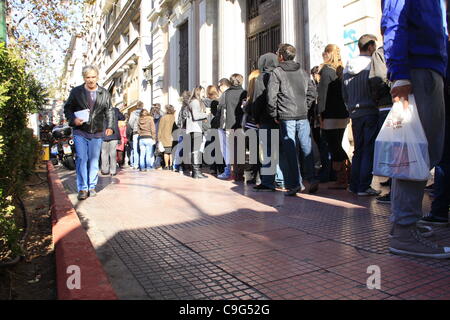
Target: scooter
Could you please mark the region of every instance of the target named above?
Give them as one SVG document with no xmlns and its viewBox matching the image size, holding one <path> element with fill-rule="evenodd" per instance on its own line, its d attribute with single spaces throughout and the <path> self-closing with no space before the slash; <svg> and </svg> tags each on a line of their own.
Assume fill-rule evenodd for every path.
<svg viewBox="0 0 450 320">
<path fill-rule="evenodd" d="M 70 170 L 75 170 L 75 157 L 76 159 L 75 147 L 73 137 L 73 132 L 71 127 L 57 127 L 53 129 L 52 134 L 53 139 L 50 154 L 50 158 L 53 164 L 56 165 L 60 163 L 65 167 Z"/>
</svg>

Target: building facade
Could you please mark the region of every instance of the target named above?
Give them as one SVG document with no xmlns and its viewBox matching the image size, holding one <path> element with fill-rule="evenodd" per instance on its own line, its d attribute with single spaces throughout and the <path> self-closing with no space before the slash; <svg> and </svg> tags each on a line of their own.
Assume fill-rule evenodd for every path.
<svg viewBox="0 0 450 320">
<path fill-rule="evenodd" d="M 358 54 L 357 40 L 364 32 L 379 35 L 381 12 L 381 0 L 98 0 L 92 5 L 86 5 L 85 15 L 92 24 L 84 39 L 87 49 L 83 64 L 94 64 L 100 67 L 100 84 L 112 92 L 114 105 L 125 111 L 131 111 L 140 99 L 149 108 L 153 103 L 170 104 L 179 107 L 181 93 L 200 85 L 205 87 L 211 84 L 217 84 L 218 80 L 234 73 L 242 73 L 246 78 L 250 71 L 256 68 L 259 56 L 268 52 L 275 52 L 280 42 L 294 44 L 298 49 L 297 61 L 307 70 L 322 63 L 322 51 L 328 43 L 336 43 L 342 48 L 344 62 Z"/>
</svg>

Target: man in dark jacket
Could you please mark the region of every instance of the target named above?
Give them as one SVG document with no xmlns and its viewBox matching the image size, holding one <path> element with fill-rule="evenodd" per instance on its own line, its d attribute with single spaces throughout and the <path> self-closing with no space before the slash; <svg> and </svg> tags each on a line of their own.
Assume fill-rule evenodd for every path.
<svg viewBox="0 0 450 320">
<path fill-rule="evenodd" d="M 307 72 L 302 69 L 299 63 L 294 62 L 296 54 L 296 49 L 292 46 L 288 44 L 281 44 L 277 53 L 280 63 L 278 67 L 273 71 L 268 84 L 268 109 L 270 117 L 280 125 L 281 147 L 283 156 L 285 157 L 286 165 L 282 165 L 282 169 L 285 180 L 285 186 L 288 190 L 286 195 L 291 196 L 295 196 L 298 192 L 302 190 L 302 178 L 300 174 L 297 147 L 297 139 L 299 142 L 304 158 L 304 166 L 303 171 L 305 178 L 310 184 L 309 193 L 317 193 L 319 183 L 314 177 L 314 158 L 312 150 L 311 131 L 307 117 L 309 108 L 315 99 L 314 87 Z"/>
<path fill-rule="evenodd" d="M 414 94 L 417 109 L 422 126 L 429 142 L 428 147 L 430 162 L 430 169 L 438 164 L 442 159 L 445 136 L 445 120 L 444 79 L 446 75 L 448 59 L 447 48 L 448 35 L 444 1 L 438 0 L 384 0 L 381 26 L 384 34 L 384 43 L 385 55 L 388 68 L 389 80 L 393 83 L 391 93 L 395 102 L 403 102 L 407 108 L 409 101 L 409 95 Z M 392 185 L 391 206 L 393 227 L 390 234 L 390 245 L 389 249 L 392 253 L 442 259 L 450 258 L 450 247 L 442 247 L 431 241 L 425 239 L 416 224 L 422 215 L 422 202 L 427 181 L 409 181 L 397 179 L 393 179 Z"/>
<path fill-rule="evenodd" d="M 369 83 L 369 77 L 372 59 L 372 55 L 376 50 L 376 44 L 377 38 L 373 35 L 366 34 L 360 37 L 358 44 L 360 52 L 359 56 L 349 61 L 344 71 L 343 82 L 343 97 L 352 122 L 352 128 L 355 148 L 352 163 L 350 184 L 349 191 L 360 196 L 379 196 L 382 192 L 371 187 L 373 176 L 373 162 L 375 142 L 378 132 L 379 111 L 371 95 Z"/>
<path fill-rule="evenodd" d="M 241 128 L 241 124 L 243 115 L 242 102 L 246 98 L 247 93 L 242 86 L 244 79 L 242 75 L 238 74 L 233 74 L 230 79 L 231 87 L 223 93 L 220 99 L 217 112 L 221 115 L 219 133 L 220 142 L 222 151 L 225 161 L 225 172 L 217 177 L 220 179 L 227 180 L 231 178 L 231 166 L 233 163 L 234 179 L 239 180 L 243 180 L 243 170 L 241 170 L 237 163 L 237 156 L 236 152 L 231 152 L 230 148 L 234 145 L 235 148 L 237 143 L 234 143 L 230 140 L 235 138 L 234 131 Z"/>
<path fill-rule="evenodd" d="M 97 195 L 95 189 L 98 181 L 99 161 L 103 134 L 108 137 L 114 133 L 114 115 L 112 107 L 110 93 L 105 89 L 98 86 L 98 69 L 93 66 L 85 66 L 82 72 L 85 84 L 73 89 L 64 107 L 65 118 L 69 121 L 69 126 L 74 127 L 74 139 L 76 151 L 76 166 L 78 194 L 78 200 L 86 200 L 89 196 L 94 197 Z"/>
<path fill-rule="evenodd" d="M 115 176 L 117 173 L 117 147 L 121 139 L 119 127 L 118 122 L 125 120 L 125 116 L 120 112 L 118 108 L 113 108 L 114 114 L 114 134 L 110 136 L 105 136 L 103 137 L 101 157 L 101 171 L 103 175 L 108 175 Z"/>
</svg>

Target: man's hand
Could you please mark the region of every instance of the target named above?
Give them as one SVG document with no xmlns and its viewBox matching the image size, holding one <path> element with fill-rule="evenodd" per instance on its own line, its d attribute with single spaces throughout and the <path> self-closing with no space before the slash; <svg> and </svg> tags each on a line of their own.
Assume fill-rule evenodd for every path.
<svg viewBox="0 0 450 320">
<path fill-rule="evenodd" d="M 404 86 L 400 86 L 396 87 L 391 90 L 391 94 L 393 98 L 393 103 L 399 102 L 403 100 L 403 105 L 406 110 L 409 106 L 409 95 L 412 94 L 412 85 L 406 85 Z"/>
<path fill-rule="evenodd" d="M 83 125 L 84 121 L 78 118 L 77 117 L 74 121 L 75 126 L 76 126 L 78 127 Z"/>
<path fill-rule="evenodd" d="M 112 135 L 113 135 L 113 130 L 111 129 L 107 129 L 105 133 L 106 136 L 108 137 Z"/>
</svg>

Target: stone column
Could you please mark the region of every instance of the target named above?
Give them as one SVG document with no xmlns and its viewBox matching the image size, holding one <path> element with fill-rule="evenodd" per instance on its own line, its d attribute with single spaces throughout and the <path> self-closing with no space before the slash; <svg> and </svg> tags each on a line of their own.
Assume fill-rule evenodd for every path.
<svg viewBox="0 0 450 320">
<path fill-rule="evenodd" d="M 198 2 L 194 1 L 191 6 L 189 14 L 189 88 L 192 89 L 199 85 L 198 72 L 198 58 L 199 54 L 198 37 L 198 24 L 199 26 L 198 19 Z"/>
<path fill-rule="evenodd" d="M 297 27 L 298 20 L 297 17 L 298 13 L 297 6 L 297 0 L 282 0 L 281 3 L 281 34 L 282 42 L 290 44 L 297 47 L 298 44 L 297 39 L 298 28 Z"/>
<path fill-rule="evenodd" d="M 211 22 L 211 19 L 209 9 L 211 5 L 211 0 L 201 0 L 199 4 L 199 54 L 198 52 L 199 60 L 199 84 L 205 88 L 213 83 L 214 51 L 214 26 Z"/>
<path fill-rule="evenodd" d="M 225 0 L 219 0 L 219 6 L 218 10 L 219 20 L 219 27 L 218 31 L 219 49 L 218 53 L 219 67 L 218 74 L 219 78 L 228 78 L 234 73 L 239 73 L 245 76 L 246 72 L 246 2 L 245 0 L 237 0 L 233 1 Z"/>
<path fill-rule="evenodd" d="M 179 36 L 178 31 L 174 24 L 170 23 L 168 28 L 169 44 L 169 66 L 170 70 L 169 75 L 169 103 L 175 107 L 179 104 L 179 95 L 182 93 L 179 93 Z"/>
</svg>

